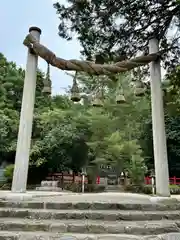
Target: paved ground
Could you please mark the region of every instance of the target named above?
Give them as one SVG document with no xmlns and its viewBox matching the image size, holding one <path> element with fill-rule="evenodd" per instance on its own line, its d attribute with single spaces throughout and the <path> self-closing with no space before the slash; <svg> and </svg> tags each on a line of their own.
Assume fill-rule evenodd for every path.
<svg viewBox="0 0 180 240">
<path fill-rule="evenodd" d="M 79 202 L 101 202 L 120 203 L 139 204 L 143 203 L 144 204 L 148 204 L 153 202 L 157 202 L 159 200 L 167 200 L 171 199 L 180 200 L 180 195 L 175 195 L 170 198 L 164 198 L 154 197 L 147 195 L 142 194 L 124 193 L 115 192 L 93 193 L 88 193 L 82 194 L 82 193 L 60 192 L 47 192 L 33 191 L 29 191 L 26 193 L 11 193 L 11 191 L 0 191 L 0 200 L 22 200 L 46 202 L 70 202 L 74 203 Z"/>
<path fill-rule="evenodd" d="M 28 191 L 25 193 L 13 193 L 10 191 L 4 190 L 0 190 L 0 200 L 32 200 L 34 198 L 39 198 L 43 197 L 41 198 L 48 197 L 59 196 L 67 194 L 69 194 L 69 192 L 54 192 L 48 191 L 50 192 L 46 191 Z"/>
<path fill-rule="evenodd" d="M 120 203 L 139 204 L 143 203 L 144 204 L 148 204 L 153 202 L 157 202 L 163 200 L 179 200 L 180 202 L 180 195 L 175 195 L 170 198 L 153 197 L 148 195 L 140 194 L 129 193 L 109 192 L 105 192 L 103 193 L 86 193 L 84 194 L 80 193 L 81 194 L 73 193 L 65 193 L 60 196 L 53 196 L 43 197 L 33 198 L 32 200 L 44 201 L 63 202 L 103 202 Z"/>
<path fill-rule="evenodd" d="M 135 194 L 127 193 L 115 193 L 109 192 L 111 193 L 105 192 L 107 193 L 99 193 L 73 194 L 73 193 L 61 195 L 62 196 L 43 197 L 33 198 L 33 200 L 44 201 L 63 202 L 107 202 L 120 203 L 118 202 L 126 203 L 124 202 L 131 203 L 150 203 L 150 197 L 146 195 Z"/>
</svg>

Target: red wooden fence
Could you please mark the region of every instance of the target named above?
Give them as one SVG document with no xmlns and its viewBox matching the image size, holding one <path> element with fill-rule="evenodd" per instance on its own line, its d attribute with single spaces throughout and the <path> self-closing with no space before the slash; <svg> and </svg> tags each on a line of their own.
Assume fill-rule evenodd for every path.
<svg viewBox="0 0 180 240">
<path fill-rule="evenodd" d="M 71 174 L 64 174 L 62 175 L 62 173 L 52 173 L 54 174 L 49 174 L 47 178 L 45 179 L 48 180 L 62 180 L 62 176 L 63 177 L 63 179 L 64 183 L 68 182 L 69 183 L 73 182 L 73 181 L 77 183 L 81 183 L 82 181 L 82 176 L 80 175 L 72 177 L 74 176 Z M 96 184 L 100 184 L 100 178 L 99 175 L 96 179 Z M 86 175 L 85 178 L 85 183 L 88 183 L 88 180 Z M 74 181 L 73 179 L 74 177 Z"/>
<path fill-rule="evenodd" d="M 47 178 L 45 179 L 50 180 L 58 180 L 62 179 L 62 174 L 60 173 L 55 173 L 53 174 L 49 174 Z M 169 183 L 175 185 L 180 185 L 180 178 L 178 178 L 175 176 L 170 178 L 169 179 Z M 73 175 L 69 174 L 64 174 L 63 177 L 64 182 L 73 182 Z M 81 183 L 82 181 L 82 176 L 80 175 L 78 176 L 74 176 L 74 182 L 78 182 Z M 151 185 L 151 177 L 145 177 L 144 182 L 147 185 Z M 100 184 L 100 178 L 99 175 L 96 179 L 96 184 Z M 85 183 L 88 183 L 88 180 L 86 176 L 85 179 Z"/>
<path fill-rule="evenodd" d="M 180 185 L 180 178 L 178 178 L 175 176 L 170 178 L 169 179 L 169 183 L 172 185 Z M 151 177 L 145 177 L 145 183 L 146 185 L 150 185 L 151 183 Z"/>
</svg>

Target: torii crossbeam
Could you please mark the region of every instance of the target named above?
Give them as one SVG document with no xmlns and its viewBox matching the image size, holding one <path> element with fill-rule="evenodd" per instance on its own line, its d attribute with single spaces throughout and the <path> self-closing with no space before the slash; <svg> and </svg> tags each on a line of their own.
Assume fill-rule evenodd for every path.
<svg viewBox="0 0 180 240">
<path fill-rule="evenodd" d="M 58 68 L 62 70 L 66 70 L 83 71 L 92 74 L 98 74 L 96 75 L 105 74 L 114 74 L 122 72 L 128 71 L 136 67 L 147 65 L 149 63 L 158 59 L 163 52 L 164 51 L 162 51 L 144 56 L 137 57 L 130 60 L 118 62 L 114 64 L 96 64 L 92 62 L 88 61 L 83 61 L 71 59 L 72 60 L 67 60 L 57 57 L 56 56 L 53 52 L 43 45 L 39 43 L 39 42 L 30 32 L 26 37 L 23 43 L 27 47 L 32 49 L 34 53 L 42 58 L 53 66 Z"/>
</svg>

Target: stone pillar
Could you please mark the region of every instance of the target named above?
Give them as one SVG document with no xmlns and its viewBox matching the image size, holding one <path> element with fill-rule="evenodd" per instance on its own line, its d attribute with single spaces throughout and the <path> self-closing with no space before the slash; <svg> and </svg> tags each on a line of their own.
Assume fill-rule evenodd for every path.
<svg viewBox="0 0 180 240">
<path fill-rule="evenodd" d="M 169 177 L 168 162 L 167 153 L 166 138 L 164 118 L 163 101 L 163 96 L 161 86 L 161 73 L 160 58 L 159 60 L 151 62 L 150 65 L 151 92 L 151 100 L 152 116 L 153 134 L 154 156 L 155 166 L 156 188 L 156 194 L 165 197 L 169 197 L 170 195 L 169 184 Z M 151 39 L 149 42 L 149 53 L 155 53 L 159 51 L 159 43 L 157 39 Z"/>
<path fill-rule="evenodd" d="M 28 48 L 28 52 L 26 68 L 23 93 L 21 111 L 19 129 L 16 152 L 15 163 L 12 186 L 12 192 L 21 193 L 26 192 L 27 179 L 28 173 L 29 161 L 29 157 L 31 141 L 32 130 L 33 116 L 35 97 L 36 83 L 37 71 L 38 57 Z M 30 33 L 39 40 L 40 38 L 41 30 L 36 27 L 31 27 L 29 30 Z"/>
</svg>

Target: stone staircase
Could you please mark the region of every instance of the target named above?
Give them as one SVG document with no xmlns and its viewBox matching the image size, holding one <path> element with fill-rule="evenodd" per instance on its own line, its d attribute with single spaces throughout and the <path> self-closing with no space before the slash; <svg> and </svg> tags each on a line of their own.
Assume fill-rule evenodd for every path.
<svg viewBox="0 0 180 240">
<path fill-rule="evenodd" d="M 124 192 L 124 190 L 123 186 L 119 185 L 107 185 L 106 189 L 104 190 L 107 192 Z"/>
<path fill-rule="evenodd" d="M 59 183 L 59 181 L 41 181 L 41 183 L 40 187 L 36 187 L 36 191 L 47 191 L 58 192 L 62 192 L 62 188 L 60 188 Z"/>
<path fill-rule="evenodd" d="M 86 240 L 140 240 L 138 239 L 145 240 L 180 240 L 180 203 L 166 205 L 160 204 L 126 204 L 94 202 L 93 203 L 85 202 L 69 203 L 71 202 L 54 202 L 26 201 L 16 202 L 0 201 L 0 240 L 71 240 L 75 239 Z"/>
</svg>

